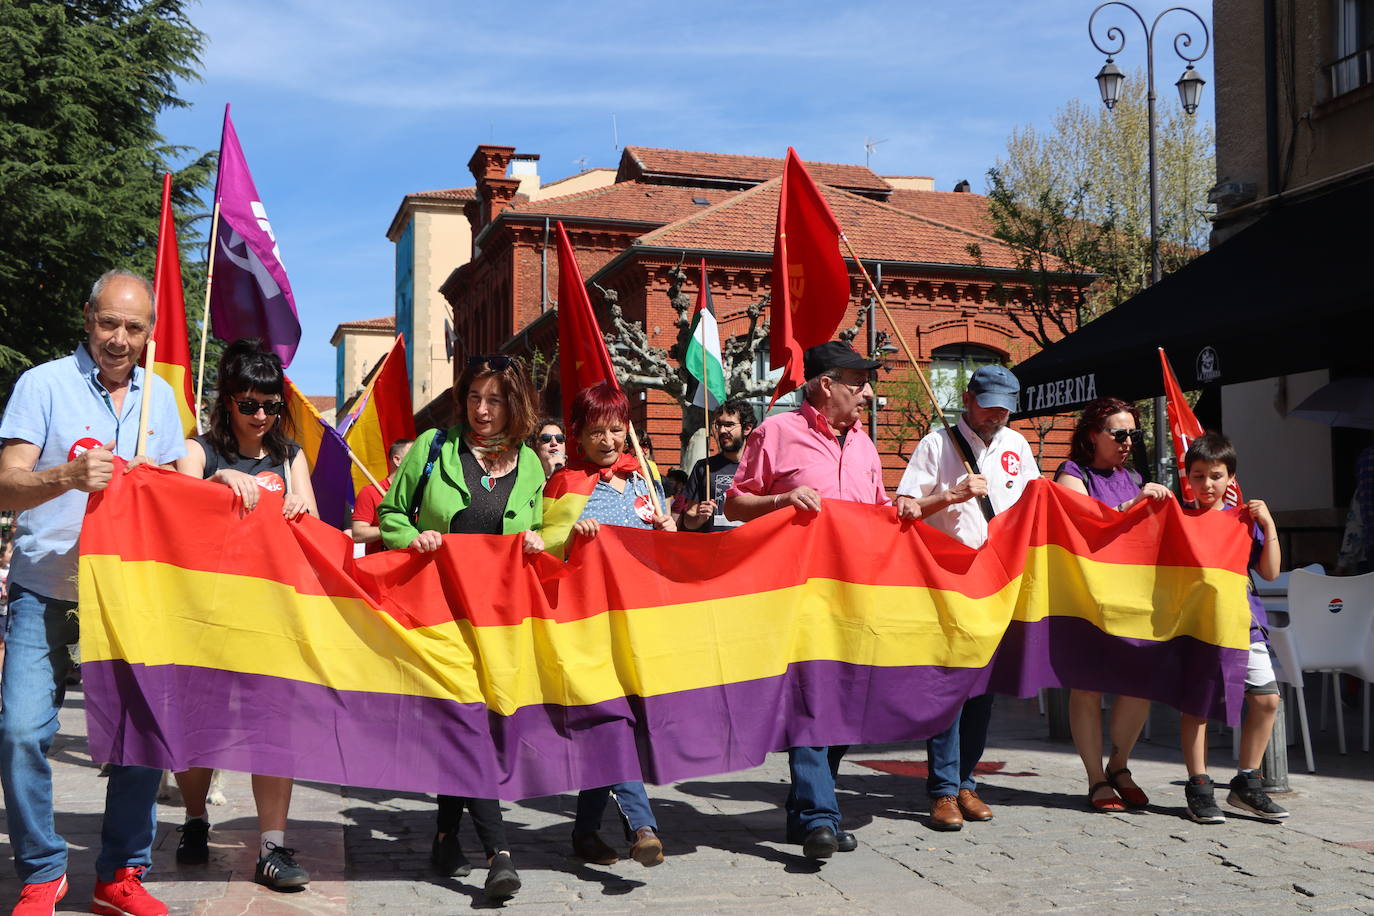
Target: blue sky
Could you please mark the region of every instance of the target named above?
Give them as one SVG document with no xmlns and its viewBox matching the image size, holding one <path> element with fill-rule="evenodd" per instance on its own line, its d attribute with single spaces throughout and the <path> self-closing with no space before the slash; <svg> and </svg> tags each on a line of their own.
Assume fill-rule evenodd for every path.
<svg viewBox="0 0 1374 916">
<path fill-rule="evenodd" d="M 577 172 L 584 156 L 589 167 L 616 165 L 612 115 L 622 144 L 779 156 L 792 144 L 806 160 L 864 163 L 866 138 L 880 139 L 870 163 L 878 173 L 930 175 L 942 191 L 966 177 L 977 191 L 1016 125 L 1045 125 L 1069 98 L 1097 99 L 1093 77 L 1104 60 L 1087 38 L 1091 2 L 989 0 L 827 3 L 795 2 L 579 3 L 410 0 L 216 0 L 189 9 L 194 23 L 209 36 L 201 82 L 182 87 L 193 108 L 164 115 L 161 124 L 169 141 L 202 149 L 217 147 L 224 102 L 232 102 L 234 122 L 279 242 L 302 319 L 303 339 L 290 373 L 309 394 L 333 392 L 334 354 L 327 341 L 338 322 L 391 314 L 394 258 L 384 233 L 404 193 L 471 184 L 466 163 L 477 143 L 496 142 L 541 155 L 540 173 L 545 182 Z M 1156 54 L 1160 94 L 1170 93 L 1183 66 L 1167 45 L 1177 31 L 1195 23 L 1176 12 L 1162 21 Z M 1127 71 L 1144 66 L 1144 37 L 1133 17 L 1121 10 L 1128 45 L 1117 61 Z M 1199 117 L 1213 117 L 1211 51 L 1197 68 L 1209 82 Z M 1143 0 L 1135 5 L 1149 19 L 1171 4 Z M 1210 4 L 1194 5 L 1210 25 Z"/>
</svg>

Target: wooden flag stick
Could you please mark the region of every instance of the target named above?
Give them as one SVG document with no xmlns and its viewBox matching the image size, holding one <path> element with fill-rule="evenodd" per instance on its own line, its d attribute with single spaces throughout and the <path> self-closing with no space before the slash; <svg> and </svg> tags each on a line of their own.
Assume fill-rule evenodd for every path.
<svg viewBox="0 0 1374 916">
<path fill-rule="evenodd" d="M 194 406 L 197 434 L 204 432 L 201 420 L 201 407 L 203 394 L 204 376 L 208 337 L 210 336 L 210 310 L 213 270 L 217 241 L 218 219 L 221 203 L 216 199 L 212 216 L 212 228 L 207 266 L 206 288 L 204 302 L 202 329 L 202 339 L 200 343 Z"/>
<path fill-rule="evenodd" d="M 380 485 L 375 477 L 369 471 L 362 461 L 358 458 L 355 452 L 345 442 L 344 447 L 350 459 L 356 467 L 366 478 L 371 484 L 381 490 Z"/>
<path fill-rule="evenodd" d="M 868 273 L 860 257 L 847 237 L 842 232 L 840 237 L 844 242 L 851 256 L 855 262 L 892 329 L 907 358 L 921 383 L 931 403 L 932 409 L 944 428 L 951 436 L 955 434 L 944 415 L 939 403 L 913 351 L 907 343 L 894 318 L 884 301 L 880 292 Z M 975 473 L 966 459 L 961 461 L 970 477 Z"/>
<path fill-rule="evenodd" d="M 712 481 L 713 475 L 709 466 L 711 434 L 709 401 L 710 397 L 710 390 L 707 381 L 707 368 L 708 360 L 706 348 L 706 334 L 703 322 L 699 321 L 699 325 L 701 329 L 702 369 L 701 379 L 705 438 L 704 442 L 706 463 L 704 467 L 705 481 L 705 496 L 707 501 L 712 500 Z"/>
<path fill-rule="evenodd" d="M 145 361 L 144 376 L 141 397 L 138 432 L 136 442 L 135 456 L 146 455 L 146 450 L 150 405 L 152 398 L 156 341 L 150 337 L 145 347 Z"/>
<path fill-rule="evenodd" d="M 656 491 L 648 463 L 645 458 L 632 421 L 628 425 L 629 439 L 636 459 L 639 463 L 647 486 L 648 494 L 656 515 L 663 515 L 664 511 Z"/>
</svg>

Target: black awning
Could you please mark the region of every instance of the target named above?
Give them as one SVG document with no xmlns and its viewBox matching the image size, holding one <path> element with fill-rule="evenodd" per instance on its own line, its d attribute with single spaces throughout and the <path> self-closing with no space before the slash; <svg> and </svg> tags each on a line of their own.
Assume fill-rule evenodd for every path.
<svg viewBox="0 0 1374 916">
<path fill-rule="evenodd" d="M 1099 395 L 1135 400 L 1164 394 L 1157 347 L 1165 348 L 1183 390 L 1234 383 L 1335 366 L 1374 366 L 1374 177 L 1366 176 L 1316 197 L 1278 205 L 1258 221 L 1148 289 L 1014 368 L 1022 386 L 1020 416 L 1072 411 Z"/>
</svg>

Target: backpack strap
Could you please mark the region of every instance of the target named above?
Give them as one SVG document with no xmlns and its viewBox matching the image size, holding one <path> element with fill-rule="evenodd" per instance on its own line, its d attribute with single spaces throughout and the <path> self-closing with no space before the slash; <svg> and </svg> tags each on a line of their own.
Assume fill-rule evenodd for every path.
<svg viewBox="0 0 1374 916">
<path fill-rule="evenodd" d="M 981 474 L 977 461 L 973 453 L 971 446 L 958 428 L 957 423 L 948 427 L 950 437 L 954 440 L 973 474 Z M 995 510 L 987 496 L 980 496 L 976 498 L 981 511 L 987 521 L 991 521 L 995 514 Z"/>
<path fill-rule="evenodd" d="M 447 428 L 438 428 L 431 442 L 426 462 L 412 498 L 412 502 L 408 513 L 411 523 L 418 528 L 418 518 L 422 500 L 426 487 L 447 437 Z"/>
</svg>

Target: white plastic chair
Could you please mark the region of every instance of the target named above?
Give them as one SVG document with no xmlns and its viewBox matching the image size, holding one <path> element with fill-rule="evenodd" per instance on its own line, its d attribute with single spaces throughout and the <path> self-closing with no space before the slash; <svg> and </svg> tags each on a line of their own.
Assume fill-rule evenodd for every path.
<svg viewBox="0 0 1374 916">
<path fill-rule="evenodd" d="M 1374 679 L 1374 573 L 1353 577 L 1330 577 L 1296 569 L 1290 576 L 1288 593 L 1289 623 L 1287 627 L 1269 627 L 1270 640 L 1279 662 L 1278 679 L 1292 686 L 1296 693 L 1309 772 L 1315 772 L 1301 674 L 1310 671 L 1334 677 L 1340 673 L 1348 673 L 1368 682 Z M 1339 691 L 1334 691 L 1339 751 L 1346 754 L 1343 717 L 1341 713 Z M 1370 730 L 1368 691 L 1366 686 L 1363 728 L 1363 748 L 1368 751 Z"/>
</svg>

